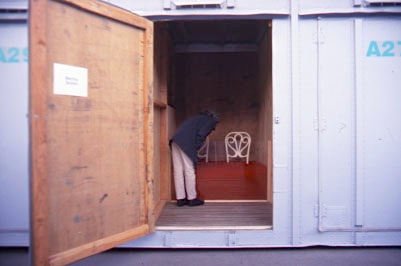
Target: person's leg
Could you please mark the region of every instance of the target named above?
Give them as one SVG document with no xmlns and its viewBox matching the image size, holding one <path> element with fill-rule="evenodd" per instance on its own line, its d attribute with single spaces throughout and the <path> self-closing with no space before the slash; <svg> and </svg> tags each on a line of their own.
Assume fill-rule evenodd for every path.
<svg viewBox="0 0 401 266">
<path fill-rule="evenodd" d="M 192 161 L 181 149 L 183 162 L 185 181 L 185 185 L 186 189 L 187 197 L 188 200 L 192 200 L 197 198 L 196 183 L 196 179 L 194 166 Z"/>
<path fill-rule="evenodd" d="M 184 179 L 184 167 L 182 155 L 182 152 L 178 145 L 173 142 L 171 144 L 172 157 L 173 165 L 174 185 L 175 184 L 176 199 L 178 200 L 185 199 L 186 197 Z"/>
</svg>

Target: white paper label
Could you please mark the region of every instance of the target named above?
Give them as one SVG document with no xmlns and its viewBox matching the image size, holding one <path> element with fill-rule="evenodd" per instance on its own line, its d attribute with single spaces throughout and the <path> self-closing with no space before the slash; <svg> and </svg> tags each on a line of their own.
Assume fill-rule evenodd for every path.
<svg viewBox="0 0 401 266">
<path fill-rule="evenodd" d="M 87 97 L 88 95 L 88 69 L 80 67 L 55 63 L 54 62 L 53 74 L 54 72 L 53 83 L 53 88 L 54 94 Z"/>
</svg>

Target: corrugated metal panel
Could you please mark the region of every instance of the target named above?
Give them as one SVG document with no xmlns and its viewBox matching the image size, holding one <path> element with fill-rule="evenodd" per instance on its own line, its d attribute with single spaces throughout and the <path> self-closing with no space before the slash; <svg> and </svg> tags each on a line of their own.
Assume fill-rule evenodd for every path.
<svg viewBox="0 0 401 266">
<path fill-rule="evenodd" d="M 0 3 L 0 9 L 25 9 L 25 11 L 28 7 L 28 1 L 26 0 L 2 0 Z"/>
<path fill-rule="evenodd" d="M 335 1 L 325 0 L 321 1 L 317 0 L 300 0 L 300 10 L 299 14 L 302 15 L 334 14 L 351 14 L 353 13 L 358 14 L 363 13 L 367 14 L 374 13 L 401 13 L 399 1 L 377 0 L 355 0 L 351 1 L 347 0 L 341 0 Z"/>
<path fill-rule="evenodd" d="M 284 15 L 288 15 L 290 11 L 290 0 L 280 1 L 250 0 L 170 0 L 150 0 L 146 2 L 146 5 L 139 1 L 110 0 L 106 1 L 109 2 L 144 16 L 150 16 L 154 17 L 163 16 L 214 15 L 250 15 L 261 14 Z"/>
<path fill-rule="evenodd" d="M 363 0 L 364 4 L 368 6 L 399 6 L 401 3 L 401 1 L 393 0 Z"/>
<path fill-rule="evenodd" d="M 27 20 L 27 14 L 28 4 L 27 0 L 16 0 L 12 1 L 10 0 L 6 0 L 4 1 L 0 1 L 0 21 L 23 21 Z"/>
<path fill-rule="evenodd" d="M 190 0 L 192 1 L 184 0 L 165 0 L 163 5 L 164 9 L 168 10 L 173 9 L 184 9 L 203 8 L 228 8 L 226 0 Z"/>
</svg>

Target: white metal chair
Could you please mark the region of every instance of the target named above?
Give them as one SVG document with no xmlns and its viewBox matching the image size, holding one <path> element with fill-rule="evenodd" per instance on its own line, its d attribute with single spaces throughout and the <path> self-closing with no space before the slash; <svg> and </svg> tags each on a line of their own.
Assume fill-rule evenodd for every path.
<svg viewBox="0 0 401 266">
<path fill-rule="evenodd" d="M 226 155 L 227 162 L 229 162 L 229 159 L 238 157 L 242 158 L 246 158 L 246 164 L 249 164 L 249 155 L 250 151 L 251 139 L 250 135 L 246 132 L 230 132 L 226 135 L 225 139 Z"/>
<path fill-rule="evenodd" d="M 206 163 L 208 162 L 209 148 L 209 138 L 208 136 L 205 140 L 205 141 L 202 147 L 198 150 L 197 155 L 199 159 L 200 159 L 204 158 Z"/>
</svg>

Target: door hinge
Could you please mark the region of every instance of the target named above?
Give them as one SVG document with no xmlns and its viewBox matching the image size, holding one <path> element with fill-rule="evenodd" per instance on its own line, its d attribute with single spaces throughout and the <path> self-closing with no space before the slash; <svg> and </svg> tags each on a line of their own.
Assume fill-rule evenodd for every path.
<svg viewBox="0 0 401 266">
<path fill-rule="evenodd" d="M 313 126 L 315 131 L 319 131 L 322 132 L 326 130 L 327 128 L 327 120 L 324 118 L 319 118 L 321 119 L 315 118 L 313 120 Z"/>
</svg>

